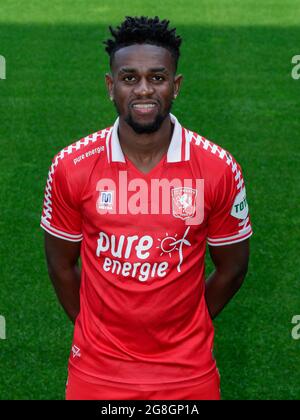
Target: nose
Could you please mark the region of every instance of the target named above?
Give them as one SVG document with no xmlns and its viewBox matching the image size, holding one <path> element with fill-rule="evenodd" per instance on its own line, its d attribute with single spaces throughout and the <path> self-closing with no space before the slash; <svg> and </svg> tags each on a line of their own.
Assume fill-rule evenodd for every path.
<svg viewBox="0 0 300 420">
<path fill-rule="evenodd" d="M 137 96 L 148 96 L 152 94 L 153 94 L 154 90 L 152 85 L 148 83 L 147 79 L 143 78 L 141 78 L 139 82 L 139 83 L 134 86 L 134 94 Z"/>
</svg>

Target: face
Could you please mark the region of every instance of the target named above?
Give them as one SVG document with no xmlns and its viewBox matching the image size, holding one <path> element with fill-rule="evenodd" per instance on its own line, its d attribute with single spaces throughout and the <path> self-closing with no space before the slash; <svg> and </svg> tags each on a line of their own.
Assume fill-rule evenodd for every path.
<svg viewBox="0 0 300 420">
<path fill-rule="evenodd" d="M 178 93 L 182 79 L 182 75 L 175 76 L 175 65 L 174 60 L 170 52 L 165 48 L 147 44 L 136 44 L 122 48 L 115 53 L 112 65 L 112 74 L 106 74 L 105 79 L 108 91 L 112 98 L 118 114 L 136 133 L 149 133 L 157 131 L 170 112 L 174 98 Z"/>
</svg>

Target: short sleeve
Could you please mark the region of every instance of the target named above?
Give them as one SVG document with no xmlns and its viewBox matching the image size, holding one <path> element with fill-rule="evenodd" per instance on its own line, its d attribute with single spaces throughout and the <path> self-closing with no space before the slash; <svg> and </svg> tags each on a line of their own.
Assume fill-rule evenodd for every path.
<svg viewBox="0 0 300 420">
<path fill-rule="evenodd" d="M 53 160 L 49 171 L 45 189 L 42 216 L 40 226 L 49 233 L 59 238 L 75 242 L 81 241 L 83 237 L 81 228 L 82 222 L 79 206 L 76 202 L 75 194 L 71 191 L 65 167 L 59 153 Z"/>
<path fill-rule="evenodd" d="M 227 245 L 239 242 L 246 239 L 252 235 L 252 229 L 249 212 L 249 209 L 246 197 L 246 189 L 240 165 L 228 154 L 228 163 L 224 173 L 217 185 L 213 194 L 214 196 L 208 221 L 207 243 L 212 246 L 218 246 Z"/>
</svg>

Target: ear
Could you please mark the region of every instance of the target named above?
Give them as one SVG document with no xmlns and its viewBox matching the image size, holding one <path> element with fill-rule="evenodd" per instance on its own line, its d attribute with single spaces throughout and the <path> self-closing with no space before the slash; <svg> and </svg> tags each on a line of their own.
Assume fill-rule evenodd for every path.
<svg viewBox="0 0 300 420">
<path fill-rule="evenodd" d="M 174 82 L 174 95 L 175 99 L 177 97 L 180 90 L 181 85 L 183 80 L 183 76 L 184 75 L 180 74 L 176 76 L 175 75 Z"/>
<path fill-rule="evenodd" d="M 110 73 L 106 73 L 105 76 L 105 82 L 109 96 L 111 97 L 109 98 L 113 98 L 113 78 L 111 74 Z"/>
</svg>

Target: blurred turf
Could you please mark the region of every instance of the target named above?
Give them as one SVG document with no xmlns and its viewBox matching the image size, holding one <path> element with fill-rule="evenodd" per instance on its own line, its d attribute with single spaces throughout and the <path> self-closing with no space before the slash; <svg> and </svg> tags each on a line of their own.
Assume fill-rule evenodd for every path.
<svg viewBox="0 0 300 420">
<path fill-rule="evenodd" d="M 0 341 L 0 399 L 64 399 L 64 388 L 67 372 L 67 361 L 72 335 L 72 327 L 59 307 L 47 275 L 43 247 L 43 234 L 39 226 L 45 181 L 52 157 L 63 147 L 83 136 L 110 125 L 115 120 L 115 112 L 107 98 L 103 75 L 108 69 L 108 59 L 101 42 L 109 36 L 108 25 L 117 25 L 127 15 L 157 15 L 169 18 L 184 39 L 179 70 L 185 76 L 182 90 L 172 111 L 183 125 L 198 132 L 229 150 L 243 166 L 255 235 L 251 239 L 252 256 L 248 276 L 242 289 L 215 322 L 216 329 L 215 352 L 221 374 L 223 399 L 300 399 L 299 341 L 291 340 L 292 316 L 300 313 L 299 285 L 299 198 L 300 192 L 299 159 L 299 102 L 300 82 L 291 78 L 291 57 L 300 53 L 299 36 L 300 5 L 293 1 L 236 1 L 230 0 L 165 2 L 153 10 L 153 2 L 127 1 L 125 6 L 116 1 L 33 1 L 2 0 L 0 6 L 0 54 L 7 59 L 7 81 L 0 80 L 0 140 L 1 144 L 0 169 L 1 230 L 0 253 L 1 261 L 0 314 L 7 318 L 7 341 Z M 208 260 L 207 272 L 213 268 Z"/>
</svg>

